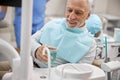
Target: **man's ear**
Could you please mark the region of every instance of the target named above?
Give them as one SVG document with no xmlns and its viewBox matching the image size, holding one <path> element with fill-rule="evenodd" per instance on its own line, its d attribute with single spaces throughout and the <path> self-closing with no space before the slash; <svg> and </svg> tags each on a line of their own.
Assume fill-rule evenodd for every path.
<svg viewBox="0 0 120 80">
<path fill-rule="evenodd" d="M 89 11 L 87 16 L 86 19 L 87 20 L 90 16 L 91 12 Z"/>
</svg>

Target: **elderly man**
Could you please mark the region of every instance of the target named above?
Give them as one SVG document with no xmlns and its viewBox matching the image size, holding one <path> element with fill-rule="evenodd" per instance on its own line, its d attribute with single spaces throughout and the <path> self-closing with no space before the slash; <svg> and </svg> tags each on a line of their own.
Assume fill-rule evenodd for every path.
<svg viewBox="0 0 120 80">
<path fill-rule="evenodd" d="M 69 63 L 89 63 L 91 64 L 93 62 L 95 55 L 96 44 L 93 37 L 88 31 L 85 26 L 85 21 L 89 18 L 90 14 L 90 9 L 88 0 L 67 0 L 66 9 L 66 13 L 65 11 L 66 17 L 67 18 L 59 19 L 51 21 L 45 25 L 44 26 L 43 28 L 32 36 L 32 55 L 35 63 L 40 67 L 47 67 L 47 62 L 48 60 L 47 51 L 45 55 L 42 55 L 43 49 L 46 47 L 48 47 L 52 53 L 53 50 L 55 54 L 56 52 L 56 60 L 50 64 L 52 64 L 52 67 L 62 64 Z"/>
</svg>

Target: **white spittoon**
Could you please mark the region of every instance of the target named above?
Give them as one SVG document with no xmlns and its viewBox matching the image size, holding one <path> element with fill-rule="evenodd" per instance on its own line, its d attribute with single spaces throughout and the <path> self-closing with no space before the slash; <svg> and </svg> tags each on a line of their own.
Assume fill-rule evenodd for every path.
<svg viewBox="0 0 120 80">
<path fill-rule="evenodd" d="M 105 72 L 99 68 L 95 66 L 90 64 L 85 64 L 85 63 L 83 64 L 66 64 L 60 65 L 56 67 L 51 69 L 51 72 L 50 79 L 48 79 L 48 69 L 46 69 L 38 68 L 34 69 L 34 76 L 33 74 L 34 80 L 105 80 Z"/>
</svg>

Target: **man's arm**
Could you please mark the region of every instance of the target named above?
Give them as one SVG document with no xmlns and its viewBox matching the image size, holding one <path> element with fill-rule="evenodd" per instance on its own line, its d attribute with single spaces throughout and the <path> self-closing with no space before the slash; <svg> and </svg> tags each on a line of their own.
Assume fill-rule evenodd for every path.
<svg viewBox="0 0 120 80">
<path fill-rule="evenodd" d="M 41 45 L 39 41 L 41 36 L 42 30 L 37 31 L 35 34 L 33 34 L 31 41 L 31 46 L 32 44 L 31 49 L 33 59 L 37 58 L 35 56 L 36 49 L 37 50 Z"/>
<path fill-rule="evenodd" d="M 35 33 L 32 37 L 32 42 L 31 40 L 32 44 L 31 49 L 33 59 L 35 62 L 39 60 L 39 61 L 46 62 L 48 61 L 48 55 L 47 52 L 44 56 L 42 53 L 44 48 L 46 47 L 50 50 L 55 51 L 57 50 L 57 48 L 47 45 L 43 44 L 43 46 L 40 42 L 40 38 L 44 29 L 45 29 L 45 25 L 41 30 Z"/>
<path fill-rule="evenodd" d="M 5 6 L 1 6 L 1 10 L 5 12 L 7 12 L 7 7 Z"/>
</svg>

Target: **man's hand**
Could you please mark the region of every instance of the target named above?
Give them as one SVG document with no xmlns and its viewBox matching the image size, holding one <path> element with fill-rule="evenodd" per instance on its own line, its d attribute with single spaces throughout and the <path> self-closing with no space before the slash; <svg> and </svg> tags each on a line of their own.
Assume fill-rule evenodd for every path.
<svg viewBox="0 0 120 80">
<path fill-rule="evenodd" d="M 45 55 L 43 55 L 43 50 L 46 46 L 49 50 L 54 51 L 58 50 L 57 49 L 57 48 L 51 46 L 43 45 L 39 47 L 36 51 L 35 55 L 37 59 L 41 61 L 46 62 L 48 61 L 48 54 L 45 50 Z"/>
</svg>

